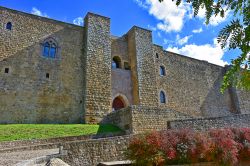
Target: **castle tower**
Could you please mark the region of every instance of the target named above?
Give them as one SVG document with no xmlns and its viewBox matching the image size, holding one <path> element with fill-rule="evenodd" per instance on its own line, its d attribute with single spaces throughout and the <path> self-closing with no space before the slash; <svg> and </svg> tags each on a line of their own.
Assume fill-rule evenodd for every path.
<svg viewBox="0 0 250 166">
<path fill-rule="evenodd" d="M 152 32 L 148 30 L 138 27 L 134 26 L 128 33 L 128 49 L 130 60 L 132 76 L 133 88 L 133 97 L 134 101 L 132 102 L 136 105 L 139 105 L 153 107 L 157 107 L 158 105 L 158 97 L 156 80 L 155 63 L 152 40 Z"/>
<path fill-rule="evenodd" d="M 84 58 L 85 82 L 85 98 L 84 102 L 85 116 L 85 123 L 96 123 L 100 122 L 105 115 L 111 111 L 111 99 L 112 101 L 111 92 L 111 50 L 110 27 L 110 19 L 105 17 L 90 13 L 88 13 L 85 18 L 85 27 L 84 25 L 85 31 Z"/>
</svg>

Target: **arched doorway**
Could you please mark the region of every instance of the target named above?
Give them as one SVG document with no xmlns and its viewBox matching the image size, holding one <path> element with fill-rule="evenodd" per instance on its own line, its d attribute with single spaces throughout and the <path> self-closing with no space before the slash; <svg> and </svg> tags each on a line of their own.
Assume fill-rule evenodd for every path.
<svg viewBox="0 0 250 166">
<path fill-rule="evenodd" d="M 129 103 L 126 97 L 127 96 L 125 96 L 121 94 L 120 94 L 116 96 L 113 100 L 112 106 L 113 110 L 118 110 L 129 106 Z"/>
<path fill-rule="evenodd" d="M 118 110 L 125 107 L 125 105 L 122 100 L 118 97 L 116 97 L 113 102 L 113 106 L 112 106 L 114 110 Z"/>
</svg>

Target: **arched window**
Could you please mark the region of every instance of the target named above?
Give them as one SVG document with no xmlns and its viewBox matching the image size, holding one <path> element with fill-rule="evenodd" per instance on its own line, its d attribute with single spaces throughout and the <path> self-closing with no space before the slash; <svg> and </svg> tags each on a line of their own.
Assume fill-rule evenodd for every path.
<svg viewBox="0 0 250 166">
<path fill-rule="evenodd" d="M 57 45 L 55 41 L 51 38 L 52 39 L 49 39 L 45 40 L 44 44 L 43 45 L 43 56 L 45 57 L 52 58 L 56 58 L 57 50 Z"/>
<path fill-rule="evenodd" d="M 160 103 L 166 103 L 166 97 L 164 92 L 162 90 L 160 93 Z"/>
<path fill-rule="evenodd" d="M 160 76 L 165 76 L 166 75 L 165 68 L 164 66 L 160 66 Z"/>
<path fill-rule="evenodd" d="M 8 30 L 12 30 L 12 23 L 10 22 L 9 21 L 6 25 L 6 29 Z"/>
<path fill-rule="evenodd" d="M 121 59 L 117 56 L 115 56 L 112 61 L 112 69 L 121 68 Z"/>
</svg>

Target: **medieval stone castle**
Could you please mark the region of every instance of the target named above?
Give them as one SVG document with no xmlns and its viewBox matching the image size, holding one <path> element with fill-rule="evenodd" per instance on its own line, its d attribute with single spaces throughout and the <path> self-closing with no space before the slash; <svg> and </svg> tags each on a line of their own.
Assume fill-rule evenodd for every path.
<svg viewBox="0 0 250 166">
<path fill-rule="evenodd" d="M 224 94 L 220 94 L 220 85 L 227 68 L 212 64 L 166 51 L 162 47 L 152 43 L 152 31 L 134 26 L 120 38 L 110 35 L 110 18 L 91 13 L 86 14 L 84 21 L 84 26 L 78 26 L 1 7 L 0 8 L 0 123 L 114 123 L 128 130 L 136 130 L 157 129 L 169 126 L 171 121 L 189 119 L 237 116 L 250 113 L 250 94 L 230 87 Z"/>
</svg>

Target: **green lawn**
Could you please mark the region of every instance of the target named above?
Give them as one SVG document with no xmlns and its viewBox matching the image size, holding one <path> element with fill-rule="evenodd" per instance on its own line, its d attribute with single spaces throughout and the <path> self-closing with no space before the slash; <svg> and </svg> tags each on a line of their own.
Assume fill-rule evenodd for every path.
<svg viewBox="0 0 250 166">
<path fill-rule="evenodd" d="M 76 136 L 94 134 L 113 133 L 117 132 L 121 132 L 121 131 L 118 127 L 111 125 L 99 125 L 77 124 L 13 124 L 11 125 L 0 125 L 0 142 L 3 141 L 23 140 L 38 139 L 54 138 L 59 137 L 72 136 Z"/>
</svg>

